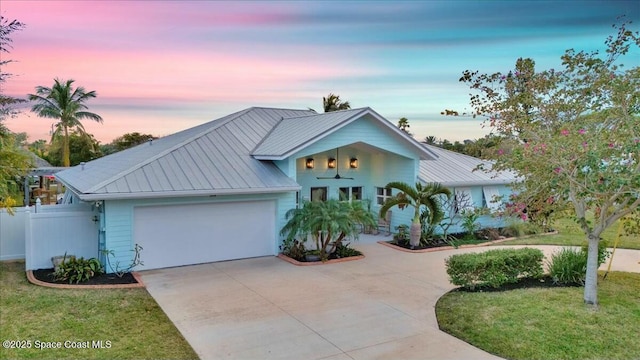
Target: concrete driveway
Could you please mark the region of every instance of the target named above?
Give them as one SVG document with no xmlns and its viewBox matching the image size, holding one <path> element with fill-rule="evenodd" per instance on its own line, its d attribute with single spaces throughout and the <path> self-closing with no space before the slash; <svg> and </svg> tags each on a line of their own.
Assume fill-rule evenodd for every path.
<svg viewBox="0 0 640 360">
<path fill-rule="evenodd" d="M 406 253 L 373 243 L 356 245 L 367 257 L 356 261 L 320 266 L 295 266 L 273 256 L 141 272 L 148 290 L 202 359 L 494 359 L 498 358 L 440 331 L 437 325 L 434 308 L 438 298 L 451 289 L 444 267 L 444 259 L 454 253 L 465 251 L 484 251 L 488 248 L 420 253 Z M 555 247 L 541 247 L 549 254 Z"/>
</svg>

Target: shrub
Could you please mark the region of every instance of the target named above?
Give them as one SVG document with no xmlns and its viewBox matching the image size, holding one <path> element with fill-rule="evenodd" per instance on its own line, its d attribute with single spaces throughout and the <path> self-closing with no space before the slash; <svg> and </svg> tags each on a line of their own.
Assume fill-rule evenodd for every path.
<svg viewBox="0 0 640 360">
<path fill-rule="evenodd" d="M 96 258 L 85 259 L 81 257 L 79 258 L 71 257 L 67 259 L 65 258 L 59 266 L 58 270 L 54 272 L 54 279 L 57 280 L 69 281 L 69 283 L 77 283 L 86 281 L 97 275 L 102 274 L 104 271 L 102 266 Z"/>
<path fill-rule="evenodd" d="M 552 255 L 548 263 L 549 272 L 552 278 L 554 283 L 558 284 L 575 285 L 584 285 L 586 276 L 588 249 L 587 244 L 580 249 L 564 248 Z M 598 266 L 602 265 L 611 254 L 606 247 L 606 242 L 602 241 L 598 244 Z"/>
<path fill-rule="evenodd" d="M 305 247 L 303 243 L 295 239 L 284 239 L 282 244 L 280 247 L 282 253 L 290 258 L 294 259 L 298 261 L 304 261 L 305 257 L 306 251 Z"/>
<path fill-rule="evenodd" d="M 362 252 L 359 251 L 353 248 L 351 248 L 349 243 L 344 244 L 340 243 L 336 248 L 335 252 L 336 258 L 342 258 L 362 255 Z"/>
<path fill-rule="evenodd" d="M 457 254 L 451 256 L 445 260 L 447 270 L 451 283 L 469 289 L 473 289 L 477 286 L 483 287 L 487 286 L 496 288 L 508 283 L 515 283 L 524 277 L 539 278 L 543 275 L 542 263 L 544 256 L 541 250 L 528 248 L 521 249 L 502 249 L 492 250 L 480 253 Z"/>
<path fill-rule="evenodd" d="M 570 248 L 562 248 L 561 250 L 553 254 L 548 264 L 549 268 L 549 272 L 555 284 L 575 284 L 584 285 L 586 275 L 587 259 L 583 251 Z"/>
</svg>

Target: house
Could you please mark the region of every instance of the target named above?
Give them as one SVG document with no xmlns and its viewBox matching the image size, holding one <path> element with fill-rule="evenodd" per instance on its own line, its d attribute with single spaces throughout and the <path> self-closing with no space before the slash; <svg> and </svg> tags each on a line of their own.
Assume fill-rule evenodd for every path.
<svg viewBox="0 0 640 360">
<path fill-rule="evenodd" d="M 104 263 L 103 249 L 114 253 L 111 263 L 128 264 L 131 260 L 135 243 L 143 248 L 140 255 L 144 264 L 140 270 L 277 254 L 280 241 L 279 231 L 286 221 L 285 213 L 303 200 L 339 198 L 370 200 L 374 205 L 392 195 L 383 187 L 390 181 L 416 182 L 422 160 L 435 160 L 437 156 L 370 108 L 363 108 L 320 114 L 313 111 L 253 107 L 166 137 L 62 171 L 55 176 L 80 201 L 92 203 L 97 213 L 99 252 Z M 394 224 L 409 223 L 411 214 L 399 211 L 393 218 Z"/>
<path fill-rule="evenodd" d="M 466 209 L 484 209 L 490 212 L 499 210 L 504 201 L 508 200 L 512 192 L 510 185 L 517 181 L 517 175 L 512 172 L 501 172 L 491 171 L 492 166 L 491 162 L 441 148 L 433 145 L 422 144 L 429 150 L 437 156 L 437 161 L 420 161 L 419 180 L 424 183 L 436 182 L 448 188 L 453 195 L 449 210 L 445 209 L 449 216 L 456 216 Z M 502 226 L 502 220 L 486 213 L 477 220 L 484 227 L 495 227 Z M 463 231 L 460 226 L 453 226 L 449 232 Z"/>
<path fill-rule="evenodd" d="M 94 210 L 98 233 L 92 241 L 98 242 L 98 255 L 105 264 L 105 251 L 114 253 L 109 263 L 130 264 L 136 243 L 142 247 L 140 254 L 143 264 L 137 270 L 150 269 L 277 254 L 281 238 L 278 232 L 286 221 L 285 213 L 305 200 L 324 200 L 330 198 L 349 200 L 367 200 L 374 212 L 393 193 L 384 186 L 391 181 L 415 182 L 436 180 L 438 171 L 444 172 L 442 182 L 457 189 L 470 187 L 473 194 L 476 185 L 490 187 L 491 181 L 455 184 L 446 183 L 449 175 L 461 175 L 465 170 L 455 170 L 462 162 L 452 155 L 419 143 L 369 107 L 319 114 L 314 111 L 252 107 L 204 124 L 59 172 L 56 177 L 67 189 L 66 201 L 91 203 Z M 394 211 L 391 225 L 409 224 L 413 213 L 409 211 Z M 446 162 L 438 166 L 440 155 Z"/>
</svg>

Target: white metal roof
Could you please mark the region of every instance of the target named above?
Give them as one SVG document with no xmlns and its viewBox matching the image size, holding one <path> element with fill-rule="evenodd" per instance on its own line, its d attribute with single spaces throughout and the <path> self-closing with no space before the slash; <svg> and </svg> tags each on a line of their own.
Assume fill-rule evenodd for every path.
<svg viewBox="0 0 640 360">
<path fill-rule="evenodd" d="M 96 200 L 130 198 L 231 194 L 289 191 L 299 189 L 299 185 L 279 170 L 273 163 L 254 159 L 249 153 L 258 143 L 282 118 L 296 117 L 315 113 L 309 110 L 273 109 L 269 108 L 250 108 L 213 121 L 74 167 L 56 174 L 57 178 L 79 195 L 82 200 Z"/>
<path fill-rule="evenodd" d="M 283 160 L 303 148 L 332 134 L 357 119 L 367 116 L 378 121 L 385 126 L 387 130 L 403 138 L 413 144 L 420 153 L 421 159 L 433 159 L 437 156 L 423 147 L 414 139 L 403 132 L 386 119 L 378 114 L 369 107 L 318 114 L 305 115 L 292 118 L 283 118 L 255 148 L 251 153 L 255 158 L 265 160 Z"/>
<path fill-rule="evenodd" d="M 438 155 L 438 159 L 434 161 L 420 161 L 419 179 L 423 182 L 437 182 L 447 187 L 510 184 L 518 180 L 516 176 L 513 172 L 487 172 L 483 170 L 476 170 L 478 166 L 482 164 L 485 169 L 491 169 L 492 162 L 447 150 L 431 145 L 424 144 L 422 145 Z"/>
</svg>

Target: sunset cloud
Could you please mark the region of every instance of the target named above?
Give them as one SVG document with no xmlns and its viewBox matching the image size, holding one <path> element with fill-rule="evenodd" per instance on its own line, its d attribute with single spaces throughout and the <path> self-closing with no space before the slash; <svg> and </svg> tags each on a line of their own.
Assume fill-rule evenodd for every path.
<svg viewBox="0 0 640 360">
<path fill-rule="evenodd" d="M 450 119 L 442 119 L 438 113 L 444 108 L 468 109 L 468 90 L 457 81 L 463 69 L 476 69 L 486 72 L 511 69 L 517 57 L 532 57 L 539 68 L 559 67 L 564 49 L 600 50 L 617 16 L 624 14 L 638 24 L 640 13 L 636 2 L 628 1 L 595 2 L 589 1 L 519 2 L 486 1 L 469 2 L 416 1 L 412 2 L 263 2 L 181 1 L 30 1 L 2 0 L 2 16 L 27 23 L 27 29 L 14 34 L 14 47 L 9 55 L 15 61 L 5 70 L 16 75 L 3 86 L 3 93 L 24 98 L 39 85 L 51 86 L 54 78 L 75 79 L 77 84 L 99 93 L 88 105 L 105 119 L 104 124 L 87 124 L 87 130 L 103 143 L 132 131 L 164 135 L 252 106 L 265 106 L 321 109 L 321 98 L 332 91 L 356 107 L 369 106 L 393 121 L 402 116 L 409 117 L 412 131 L 420 138 L 429 135 L 457 140 L 481 136 L 488 130 L 480 128 L 479 121 L 463 123 L 468 132 L 450 131 Z M 11 130 L 28 132 L 31 141 L 47 137 L 50 120 L 40 119 L 28 112 L 6 123 Z"/>
</svg>

